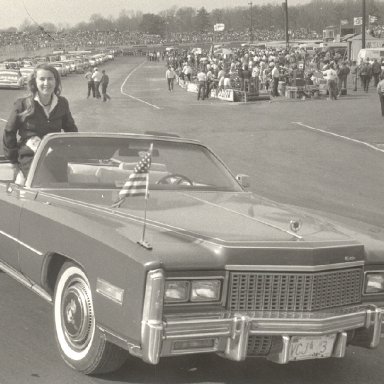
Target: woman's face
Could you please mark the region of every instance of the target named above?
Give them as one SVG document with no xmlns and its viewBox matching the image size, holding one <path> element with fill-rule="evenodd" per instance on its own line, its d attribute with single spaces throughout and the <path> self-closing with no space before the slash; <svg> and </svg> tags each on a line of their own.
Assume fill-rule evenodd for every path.
<svg viewBox="0 0 384 384">
<path fill-rule="evenodd" d="M 39 94 L 46 97 L 52 95 L 54 91 L 56 85 L 56 81 L 54 75 L 51 71 L 43 69 L 38 69 L 36 73 L 36 83 Z"/>
</svg>

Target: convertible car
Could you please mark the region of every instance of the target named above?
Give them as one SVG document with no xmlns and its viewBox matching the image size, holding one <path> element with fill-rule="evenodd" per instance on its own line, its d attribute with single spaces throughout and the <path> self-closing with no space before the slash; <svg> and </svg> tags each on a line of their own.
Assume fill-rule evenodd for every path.
<svg viewBox="0 0 384 384">
<path fill-rule="evenodd" d="M 283 206 L 247 192 L 248 178 L 244 175 L 235 176 L 211 150 L 199 142 L 163 134 L 60 133 L 47 135 L 38 146 L 25 185 L 15 184 L 9 163 L 0 163 L 0 268 L 52 304 L 56 341 L 63 360 L 71 367 L 86 374 L 104 373 L 118 369 L 130 354 L 150 364 L 157 364 L 161 358 L 189 354 L 216 353 L 224 358 L 239 361 L 254 357 L 263 357 L 277 363 L 344 356 L 348 345 L 375 348 L 380 343 L 384 305 L 384 246 L 379 240 L 361 239 L 316 215 L 310 215 L 297 208 Z"/>
</svg>

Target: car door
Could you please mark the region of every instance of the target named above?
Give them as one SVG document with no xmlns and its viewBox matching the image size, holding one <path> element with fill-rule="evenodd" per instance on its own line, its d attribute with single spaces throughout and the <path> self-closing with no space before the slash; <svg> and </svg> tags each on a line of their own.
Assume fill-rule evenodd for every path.
<svg viewBox="0 0 384 384">
<path fill-rule="evenodd" d="M 21 188 L 13 183 L 1 183 L 0 186 L 0 244 L 0 259 L 8 265 L 16 269 L 19 269 L 19 263 L 18 259 L 20 242 L 19 237 L 19 223 L 21 210 L 22 198 Z"/>
<path fill-rule="evenodd" d="M 40 282 L 43 262 L 46 255 L 46 247 L 52 237 L 51 232 L 55 225 L 52 219 L 54 208 L 48 203 L 37 198 L 35 198 L 31 190 L 25 199 L 21 210 L 19 234 L 20 243 L 19 256 L 19 267 L 21 273 L 37 284 L 41 283 Z"/>
</svg>

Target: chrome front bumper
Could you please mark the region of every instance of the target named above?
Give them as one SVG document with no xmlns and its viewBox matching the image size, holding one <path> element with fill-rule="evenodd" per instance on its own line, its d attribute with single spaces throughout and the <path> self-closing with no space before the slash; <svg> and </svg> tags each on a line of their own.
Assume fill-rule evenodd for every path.
<svg viewBox="0 0 384 384">
<path fill-rule="evenodd" d="M 281 341 L 279 350 L 275 350 L 266 357 L 271 360 L 280 363 L 287 363 L 289 359 L 289 352 L 293 336 L 309 336 L 336 335 L 332 351 L 332 357 L 344 357 L 349 332 L 355 332 L 359 337 L 352 344 L 374 349 L 379 345 L 381 336 L 384 307 L 369 304 L 316 312 L 262 312 L 240 313 L 227 312 L 175 315 L 163 313 L 164 275 L 162 270 L 155 270 L 148 274 L 143 314 L 141 334 L 141 346 L 130 352 L 139 356 L 146 362 L 153 364 L 158 364 L 160 357 L 196 353 L 215 352 L 228 359 L 242 361 L 247 357 L 248 341 L 250 336 L 266 336 L 279 337 Z"/>
<path fill-rule="evenodd" d="M 143 324 L 143 330 L 142 359 L 148 363 L 157 364 L 160 357 L 193 353 L 214 352 L 221 354 L 225 358 L 237 361 L 243 361 L 247 356 L 248 340 L 249 336 L 280 336 L 282 340 L 281 349 L 266 357 L 278 363 L 287 363 L 289 359 L 289 352 L 292 336 L 311 336 L 337 334 L 333 350 L 332 357 L 344 357 L 347 341 L 347 331 L 356 330 L 363 330 L 366 336 L 362 346 L 374 348 L 379 345 L 381 336 L 384 308 L 372 306 L 360 306 L 329 313 L 278 314 L 274 317 L 267 317 L 268 314 L 237 314 L 232 317 L 225 317 L 225 315 L 203 315 L 191 317 L 168 316 L 165 321 L 157 323 L 147 322 Z M 194 340 L 205 340 L 212 340 L 212 344 L 202 348 L 180 349 L 176 348 L 177 343 Z"/>
</svg>

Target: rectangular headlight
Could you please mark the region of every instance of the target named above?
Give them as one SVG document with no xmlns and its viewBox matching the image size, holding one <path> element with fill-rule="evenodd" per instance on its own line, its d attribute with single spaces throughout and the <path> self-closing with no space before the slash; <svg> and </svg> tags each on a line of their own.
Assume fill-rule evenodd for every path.
<svg viewBox="0 0 384 384">
<path fill-rule="evenodd" d="M 367 294 L 384 293 L 384 272 L 370 272 L 366 274 L 365 283 L 365 293 Z"/>
<path fill-rule="evenodd" d="M 197 302 L 216 301 L 220 300 L 221 286 L 221 280 L 192 280 L 191 294 L 190 298 L 192 302 Z"/>
<path fill-rule="evenodd" d="M 189 281 L 177 280 L 173 280 L 171 281 L 167 281 L 165 285 L 165 288 L 164 299 L 166 303 L 170 303 L 187 302 L 189 298 L 190 287 L 190 283 Z"/>
</svg>

